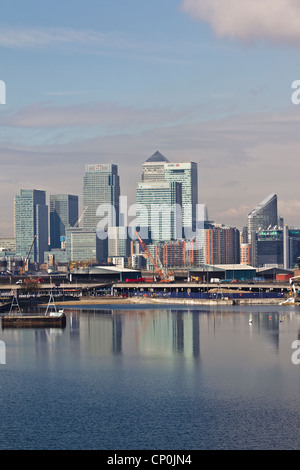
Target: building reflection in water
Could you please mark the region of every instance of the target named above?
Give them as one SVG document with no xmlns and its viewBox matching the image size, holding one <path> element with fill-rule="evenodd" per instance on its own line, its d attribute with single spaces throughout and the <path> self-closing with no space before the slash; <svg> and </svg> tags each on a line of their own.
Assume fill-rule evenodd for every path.
<svg viewBox="0 0 300 470">
<path fill-rule="evenodd" d="M 278 353 L 283 340 L 283 328 L 287 328 L 289 320 L 292 328 L 295 323 L 295 313 L 287 310 L 279 312 L 275 307 L 261 312 L 252 310 L 238 309 L 204 309 L 200 310 L 192 309 L 169 309 L 161 308 L 155 309 L 145 308 L 119 309 L 67 310 L 67 325 L 64 330 L 56 329 L 34 329 L 30 331 L 6 331 L 7 340 L 15 338 L 35 346 L 35 361 L 46 361 L 49 365 L 56 360 L 62 348 L 68 348 L 73 358 L 79 361 L 87 361 L 91 358 L 114 356 L 137 356 L 153 358 L 181 358 L 193 360 L 196 364 L 211 345 L 213 337 L 216 345 L 223 341 L 222 347 L 229 347 L 227 341 L 255 336 L 261 338 L 260 344 L 270 345 L 273 351 Z M 300 338 L 299 322 L 294 329 L 294 339 Z M 247 320 L 250 314 L 253 320 L 250 327 Z"/>
<path fill-rule="evenodd" d="M 112 352 L 115 354 L 121 354 L 122 352 L 122 317 L 118 315 L 114 315 L 112 318 Z"/>
</svg>

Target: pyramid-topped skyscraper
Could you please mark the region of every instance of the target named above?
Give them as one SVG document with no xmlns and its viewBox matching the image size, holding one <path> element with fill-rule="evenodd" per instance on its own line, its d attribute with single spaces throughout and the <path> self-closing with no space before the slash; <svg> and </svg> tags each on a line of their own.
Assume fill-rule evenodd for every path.
<svg viewBox="0 0 300 470">
<path fill-rule="evenodd" d="M 168 162 L 169 160 L 165 157 L 158 151 L 156 151 L 153 155 L 146 160 L 146 162 Z"/>
<path fill-rule="evenodd" d="M 139 183 L 137 189 L 137 202 L 150 208 L 152 204 L 164 204 L 172 201 L 172 204 L 178 204 L 182 209 L 182 217 L 181 224 L 185 231 L 185 237 L 190 237 L 191 231 L 196 229 L 196 210 L 198 193 L 197 176 L 197 164 L 193 162 L 171 162 L 157 150 L 151 157 L 149 157 L 143 165 L 142 178 L 142 183 Z M 178 233 L 176 229 L 176 236 L 173 228 L 168 231 L 173 234 L 171 238 L 179 238 Z M 142 220 L 140 215 L 139 221 L 141 226 L 145 226 L 145 220 Z M 161 224 L 168 225 L 166 218 Z M 151 232 L 153 237 L 154 230 L 151 226 Z"/>
<path fill-rule="evenodd" d="M 164 181 L 165 177 L 164 176 L 164 164 L 170 162 L 158 151 L 157 151 L 150 157 L 149 157 L 143 165 L 142 180 L 143 181 Z"/>
</svg>

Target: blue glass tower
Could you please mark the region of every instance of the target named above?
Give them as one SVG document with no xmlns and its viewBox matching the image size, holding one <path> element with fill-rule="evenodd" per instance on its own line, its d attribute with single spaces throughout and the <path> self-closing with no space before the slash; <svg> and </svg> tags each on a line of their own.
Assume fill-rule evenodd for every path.
<svg viewBox="0 0 300 470">
<path fill-rule="evenodd" d="M 46 204 L 46 195 L 45 191 L 37 190 L 26 190 L 22 189 L 19 195 L 15 195 L 14 206 L 15 229 L 16 245 L 16 255 L 26 258 L 34 238 L 36 238 L 30 254 L 29 259 L 40 264 L 44 262 L 44 253 L 48 248 L 48 207 Z"/>
</svg>

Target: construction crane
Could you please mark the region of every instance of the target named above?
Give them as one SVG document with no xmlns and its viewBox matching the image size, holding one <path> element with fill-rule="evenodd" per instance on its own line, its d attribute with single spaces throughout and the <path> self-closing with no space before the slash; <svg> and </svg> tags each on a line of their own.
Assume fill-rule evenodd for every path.
<svg viewBox="0 0 300 470">
<path fill-rule="evenodd" d="M 156 255 L 161 272 L 162 271 L 164 279 L 165 279 L 169 282 L 174 281 L 173 272 L 168 272 L 164 267 L 160 259 L 159 255 Z"/>
<path fill-rule="evenodd" d="M 159 266 L 154 259 L 145 243 L 136 231 L 135 232 L 136 237 L 137 235 L 138 240 L 144 251 L 147 257 L 153 266 L 160 278 L 160 282 L 170 282 L 174 280 L 171 275 L 172 273 L 167 272 L 161 268 Z"/>
<path fill-rule="evenodd" d="M 22 276 L 24 274 L 25 270 L 28 270 L 28 262 L 30 254 L 36 238 L 37 236 L 35 235 L 31 244 L 30 248 L 26 257 L 24 261 L 24 265 L 20 270 L 20 276 Z"/>
</svg>

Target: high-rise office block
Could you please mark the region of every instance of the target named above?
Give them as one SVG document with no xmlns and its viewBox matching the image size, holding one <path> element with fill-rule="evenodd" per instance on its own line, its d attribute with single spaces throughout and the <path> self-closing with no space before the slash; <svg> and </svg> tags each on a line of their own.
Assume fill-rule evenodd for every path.
<svg viewBox="0 0 300 470">
<path fill-rule="evenodd" d="M 142 176 L 142 182 L 151 181 L 165 181 L 165 163 L 170 163 L 158 150 L 148 159 L 146 161 L 143 165 Z"/>
<path fill-rule="evenodd" d="M 98 238 L 95 230 L 84 229 L 83 227 L 71 228 L 66 228 L 66 256 L 69 261 L 75 262 L 80 261 L 87 262 L 102 262 L 106 261 L 107 255 L 107 239 L 103 240 Z"/>
<path fill-rule="evenodd" d="M 294 228 L 288 230 L 288 232 L 285 237 L 285 243 L 288 244 L 288 256 L 286 262 L 287 269 L 290 268 L 294 269 L 297 265 L 300 255 L 300 229 Z"/>
<path fill-rule="evenodd" d="M 65 194 L 58 194 L 56 195 L 50 195 L 50 243 L 51 249 L 61 247 L 61 237 L 64 237 L 66 234 L 66 228 L 75 226 L 78 220 L 78 196 Z"/>
<path fill-rule="evenodd" d="M 119 226 L 119 207 L 120 187 L 117 164 L 87 164 L 85 170 L 83 192 L 83 204 L 84 208 L 83 223 L 83 228 L 97 231 L 96 230 L 100 221 L 106 221 L 105 230 L 107 230 L 108 226 Z"/>
<path fill-rule="evenodd" d="M 44 263 L 44 253 L 48 248 L 48 207 L 46 204 L 46 195 L 45 191 L 37 190 L 21 190 L 19 195 L 15 195 L 14 206 L 15 229 L 16 245 L 16 255 L 26 258 L 33 241 L 34 241 L 30 254 L 29 259 L 39 263 Z"/>
<path fill-rule="evenodd" d="M 137 184 L 137 202 L 138 206 L 137 215 L 137 224 L 140 229 L 142 237 L 145 241 L 151 239 L 152 241 L 176 239 L 181 237 L 182 229 L 181 206 L 181 184 L 176 182 L 146 182 Z"/>
<path fill-rule="evenodd" d="M 260 229 L 263 230 L 276 226 L 278 222 L 277 201 L 277 194 L 271 194 L 266 198 L 255 208 L 248 214 L 248 243 L 251 243 L 252 232 L 254 232 Z"/>
<path fill-rule="evenodd" d="M 187 233 L 182 233 L 186 238 L 190 238 L 191 234 L 188 229 L 195 231 L 196 225 L 196 214 L 198 198 L 198 188 L 197 165 L 195 162 L 183 162 L 179 163 L 165 163 L 164 167 L 165 181 L 181 183 L 182 187 L 182 218 L 183 230 Z"/>
<path fill-rule="evenodd" d="M 127 232 L 127 227 L 123 226 L 118 227 L 109 227 L 108 232 L 108 257 L 128 257 L 130 252 L 130 242 L 131 240 Z"/>
<path fill-rule="evenodd" d="M 198 189 L 197 164 L 193 162 L 170 163 L 161 153 L 157 151 L 143 164 L 142 180 L 143 184 L 148 183 L 178 183 L 181 187 L 181 201 L 182 221 L 183 233 L 176 237 L 180 238 L 183 237 L 188 238 L 192 238 L 195 234 L 197 214 Z M 151 194 L 149 193 L 148 199 L 151 200 Z M 157 197 L 153 192 L 153 198 Z"/>
<path fill-rule="evenodd" d="M 272 265 L 286 269 L 293 269 L 297 263 L 297 259 L 300 255 L 300 229 L 292 228 L 291 230 L 286 224 L 283 228 L 279 227 L 275 227 L 263 230 L 259 230 L 253 233 L 251 245 L 251 265 L 257 267 L 263 267 Z"/>
<path fill-rule="evenodd" d="M 252 246 L 255 245 L 252 251 L 251 260 L 252 265 L 256 267 L 272 266 L 283 267 L 284 254 L 283 233 L 283 229 L 272 228 L 270 229 L 260 230 L 255 233 L 255 237 L 252 237 Z"/>
</svg>

